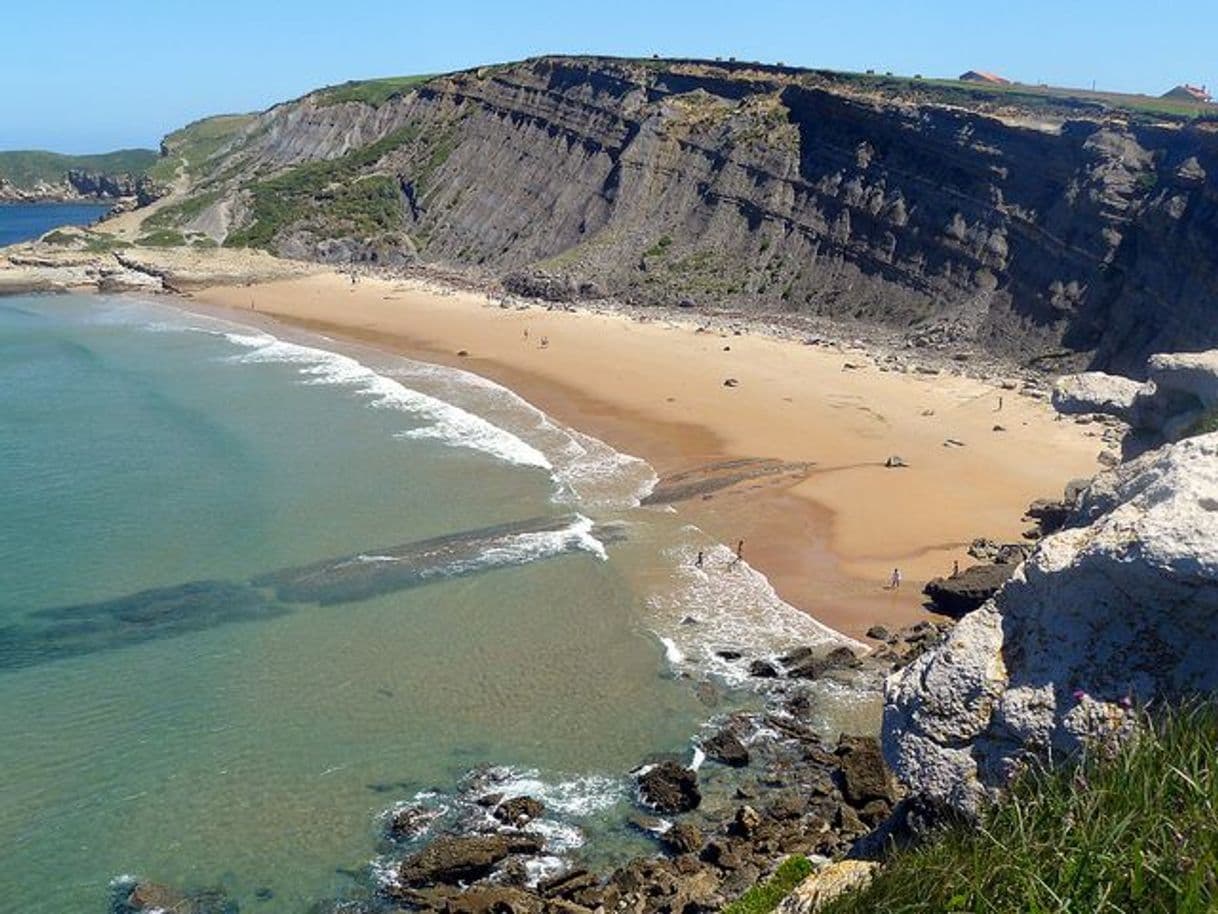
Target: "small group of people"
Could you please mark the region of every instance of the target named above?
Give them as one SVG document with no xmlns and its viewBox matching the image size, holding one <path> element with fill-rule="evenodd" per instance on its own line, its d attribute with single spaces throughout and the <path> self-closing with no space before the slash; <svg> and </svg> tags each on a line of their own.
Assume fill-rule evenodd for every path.
<svg viewBox="0 0 1218 914">
<path fill-rule="evenodd" d="M 735 555 L 731 562 L 728 564 L 728 568 L 735 568 L 743 559 L 743 554 L 744 540 L 740 539 L 736 546 Z M 693 566 L 700 569 L 704 567 L 704 551 L 699 549 Z"/>
</svg>

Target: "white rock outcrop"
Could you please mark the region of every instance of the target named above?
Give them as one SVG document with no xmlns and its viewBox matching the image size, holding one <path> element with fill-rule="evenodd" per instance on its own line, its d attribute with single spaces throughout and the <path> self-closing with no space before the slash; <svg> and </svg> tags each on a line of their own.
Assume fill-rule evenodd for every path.
<svg viewBox="0 0 1218 914">
<path fill-rule="evenodd" d="M 1094 371 L 1063 376 L 1055 383 L 1052 393 L 1052 405 L 1060 413 L 1070 415 L 1097 413 L 1113 415 L 1127 419 L 1136 397 L 1144 386 L 1136 380 Z"/>
<path fill-rule="evenodd" d="M 1218 411 L 1218 349 L 1204 352 L 1157 354 L 1148 359 L 1145 383 L 1100 372 L 1087 372 L 1063 376 L 1055 384 L 1052 396 L 1053 407 L 1060 413 L 1070 415 L 1097 413 L 1116 416 L 1130 425 L 1135 433 L 1136 450 L 1165 441 L 1175 441 L 1195 432 L 1199 422 Z"/>
<path fill-rule="evenodd" d="M 890 678 L 886 686 L 883 744 L 888 763 L 910 789 L 972 814 L 1010 780 L 1030 754 L 1069 754 L 1088 741 L 1117 737 L 1131 725 L 1130 706 L 1157 698 L 1218 690 L 1218 432 L 1169 445 L 1100 475 L 1082 498 L 1066 529 L 1045 538 L 1002 591 L 959 623 L 945 642 Z"/>
</svg>

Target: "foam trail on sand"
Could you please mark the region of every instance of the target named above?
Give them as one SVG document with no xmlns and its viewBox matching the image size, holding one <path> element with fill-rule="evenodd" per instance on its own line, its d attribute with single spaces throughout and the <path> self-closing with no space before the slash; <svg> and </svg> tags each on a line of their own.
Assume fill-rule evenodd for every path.
<svg viewBox="0 0 1218 914">
<path fill-rule="evenodd" d="M 747 681 L 749 661 L 800 645 L 827 647 L 842 644 L 861 650 L 862 646 L 781 600 L 766 577 L 743 562 L 734 563 L 734 551 L 721 543 L 707 549 L 702 531 L 690 525 L 684 528 L 686 540 L 664 551 L 675 568 L 676 587 L 648 598 L 648 605 L 655 613 L 656 634 L 665 647 L 665 658 L 672 667 L 691 666 L 717 674 L 727 681 L 738 684 Z M 725 659 L 717 654 L 722 650 L 741 655 L 738 659 Z M 693 560 L 699 550 L 703 551 L 703 566 L 697 568 Z"/>
</svg>

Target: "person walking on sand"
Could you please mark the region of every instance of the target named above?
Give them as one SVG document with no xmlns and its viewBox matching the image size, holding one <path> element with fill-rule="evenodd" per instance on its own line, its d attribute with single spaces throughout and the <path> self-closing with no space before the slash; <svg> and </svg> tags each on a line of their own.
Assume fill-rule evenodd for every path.
<svg viewBox="0 0 1218 914">
<path fill-rule="evenodd" d="M 901 572 L 899 568 L 894 568 L 890 580 L 889 589 L 894 591 L 900 588 L 902 577 Z"/>
<path fill-rule="evenodd" d="M 996 411 L 1002 411 L 1003 407 L 1003 397 L 999 394 L 997 401 L 997 407 Z"/>
<path fill-rule="evenodd" d="M 958 577 L 960 572 L 959 564 L 959 560 L 954 560 L 953 565 L 953 569 L 951 575 L 952 579 Z"/>
</svg>

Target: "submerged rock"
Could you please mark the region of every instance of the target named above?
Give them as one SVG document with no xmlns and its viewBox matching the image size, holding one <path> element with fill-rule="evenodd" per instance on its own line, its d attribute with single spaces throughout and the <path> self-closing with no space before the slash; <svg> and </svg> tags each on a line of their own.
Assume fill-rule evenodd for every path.
<svg viewBox="0 0 1218 914">
<path fill-rule="evenodd" d="M 1064 530 L 1046 537 L 998 595 L 959 621 L 945 642 L 887 680 L 884 719 L 884 753 L 900 778 L 914 791 L 972 814 L 1010 780 L 1030 754 L 1069 755 L 1088 743 L 1119 738 L 1131 728 L 1134 705 L 1218 689 L 1218 489 L 1218 437 L 1216 433 L 1171 444 L 1097 477 Z"/>
</svg>

